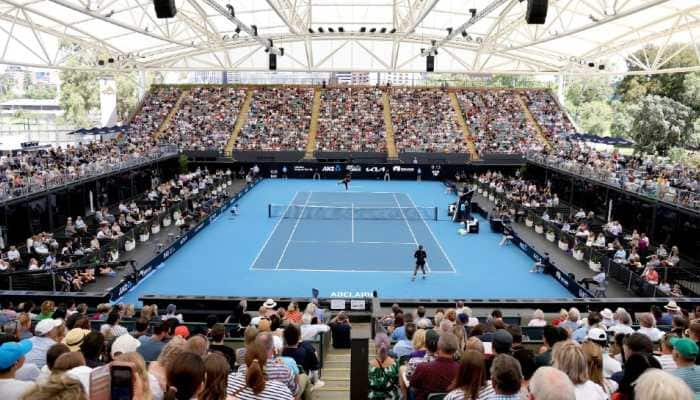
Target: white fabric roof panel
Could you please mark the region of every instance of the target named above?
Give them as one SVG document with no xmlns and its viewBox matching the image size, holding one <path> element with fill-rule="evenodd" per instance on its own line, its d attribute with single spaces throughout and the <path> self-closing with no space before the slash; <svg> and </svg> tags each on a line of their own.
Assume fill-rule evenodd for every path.
<svg viewBox="0 0 700 400">
<path fill-rule="evenodd" d="M 171 19 L 156 19 L 152 0 L 0 0 L 0 63 L 55 68 L 67 68 L 58 50 L 60 44 L 73 41 L 118 60 L 116 64 L 98 68 L 96 59 L 79 68 L 169 70 L 268 70 L 268 60 L 265 43 L 271 38 L 275 47 L 285 49 L 285 55 L 278 57 L 278 70 L 301 71 L 374 71 L 425 72 L 425 57 L 420 52 L 437 40 L 436 72 L 479 73 L 626 73 L 624 62 L 616 62 L 649 43 L 662 48 L 660 60 L 648 60 L 644 73 L 667 72 L 662 61 L 671 54 L 664 51 L 679 42 L 695 47 L 696 64 L 683 70 L 700 70 L 700 0 L 550 0 L 548 16 L 545 25 L 527 25 L 524 18 L 526 1 L 513 0 L 176 0 L 178 15 Z M 451 40 L 444 42 L 448 27 L 457 28 L 470 20 L 470 7 L 482 11 L 493 3 L 499 3 L 493 10 L 472 23 L 464 36 L 458 31 Z M 256 24 L 259 35 L 256 39 L 244 32 L 235 33 L 238 21 L 246 28 Z M 232 21 L 227 12 L 219 12 L 229 4 L 234 7 L 236 19 Z M 607 64 L 604 71 L 587 67 L 588 62 Z M 360 27 L 366 27 L 367 32 L 359 33 Z"/>
</svg>

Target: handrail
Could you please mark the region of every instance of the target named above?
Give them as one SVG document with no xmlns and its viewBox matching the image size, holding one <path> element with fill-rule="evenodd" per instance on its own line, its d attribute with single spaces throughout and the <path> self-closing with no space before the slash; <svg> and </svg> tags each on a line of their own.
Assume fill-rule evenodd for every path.
<svg viewBox="0 0 700 400">
<path fill-rule="evenodd" d="M 46 191 L 52 190 L 63 186 L 75 184 L 104 175 L 141 166 L 170 157 L 178 154 L 178 150 L 171 146 L 166 146 L 152 152 L 138 156 L 131 154 L 127 155 L 127 159 L 117 163 L 111 163 L 98 166 L 96 165 L 91 165 L 86 168 L 79 171 L 77 177 L 72 173 L 66 173 L 53 178 L 49 181 L 42 184 L 31 182 L 31 176 L 28 180 L 28 184 L 18 187 L 14 187 L 0 186 L 0 203 L 25 197 Z"/>
<path fill-rule="evenodd" d="M 663 193 L 663 199 L 658 196 L 658 190 L 651 192 L 642 191 L 642 185 L 638 186 L 636 190 L 631 190 L 623 185 L 618 181 L 612 178 L 609 171 L 590 169 L 585 165 L 581 165 L 577 163 L 569 164 L 555 161 L 552 157 L 541 153 L 530 153 L 525 154 L 526 159 L 531 162 L 545 166 L 556 170 L 581 176 L 590 179 L 599 183 L 615 187 L 626 192 L 637 194 L 648 198 L 654 200 L 685 208 L 696 212 L 700 211 L 700 193 L 674 187 L 672 192 L 667 192 Z"/>
</svg>

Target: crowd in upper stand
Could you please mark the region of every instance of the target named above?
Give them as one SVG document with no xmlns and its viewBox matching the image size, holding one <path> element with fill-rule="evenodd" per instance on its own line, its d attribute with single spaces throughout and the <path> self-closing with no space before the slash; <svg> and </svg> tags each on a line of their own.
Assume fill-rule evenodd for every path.
<svg viewBox="0 0 700 400">
<path fill-rule="evenodd" d="M 700 170 L 680 163 L 666 163 L 658 162 L 651 157 L 631 156 L 625 156 L 616 151 L 608 151 L 596 150 L 580 143 L 570 142 L 560 142 L 558 147 L 548 154 L 531 155 L 535 158 L 565 169 L 606 182 L 626 190 L 655 197 L 693 208 L 700 208 Z"/>
<path fill-rule="evenodd" d="M 351 87 L 343 88 L 329 88 L 321 91 L 321 100 L 316 141 L 316 149 L 321 151 L 358 152 L 385 152 L 386 144 L 381 90 L 377 88 Z"/>
<path fill-rule="evenodd" d="M 235 147 L 238 150 L 277 151 L 303 151 L 306 145 L 311 119 L 311 114 L 314 92 L 311 87 L 292 87 L 284 88 L 272 87 L 263 89 L 257 88 L 253 90 L 253 99 L 246 123 L 239 134 Z"/>
<path fill-rule="evenodd" d="M 163 141 L 177 145 L 180 149 L 193 150 L 222 150 L 230 138 L 242 104 L 245 98 L 245 89 L 230 87 L 214 87 L 204 86 L 191 88 L 185 97 L 172 121 L 163 135 Z"/>
<path fill-rule="evenodd" d="M 538 140 L 535 134 L 535 129 L 527 119 L 520 103 L 517 99 L 518 94 L 512 90 L 470 90 L 458 91 L 457 95 L 467 124 L 474 139 L 477 150 L 480 154 L 491 153 L 522 153 L 529 149 L 541 149 L 542 145 Z"/>
<path fill-rule="evenodd" d="M 531 113 L 550 140 L 556 141 L 565 138 L 567 135 L 576 133 L 575 128 L 558 103 L 548 91 L 538 90 L 528 90 L 523 92 L 527 99 L 527 106 Z"/>
<path fill-rule="evenodd" d="M 462 153 L 467 152 L 463 133 L 458 125 L 454 109 L 445 90 L 436 89 L 391 88 L 391 102 L 390 100 L 395 144 L 398 152 L 417 152 Z"/>
</svg>

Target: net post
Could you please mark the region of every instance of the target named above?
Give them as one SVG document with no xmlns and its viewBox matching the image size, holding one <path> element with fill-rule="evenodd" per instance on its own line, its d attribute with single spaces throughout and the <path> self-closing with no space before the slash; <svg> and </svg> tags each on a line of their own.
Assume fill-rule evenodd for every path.
<svg viewBox="0 0 700 400">
<path fill-rule="evenodd" d="M 438 206 L 434 207 L 434 220 L 437 221 L 438 221 L 438 207 L 436 207 Z"/>
<path fill-rule="evenodd" d="M 269 218 L 273 217 L 271 215 L 271 204 L 268 204 L 268 218 Z"/>
</svg>

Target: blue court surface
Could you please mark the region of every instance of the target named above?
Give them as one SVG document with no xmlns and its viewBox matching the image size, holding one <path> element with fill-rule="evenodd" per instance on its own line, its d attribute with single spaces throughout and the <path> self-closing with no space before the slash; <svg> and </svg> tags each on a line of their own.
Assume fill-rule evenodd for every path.
<svg viewBox="0 0 700 400">
<path fill-rule="evenodd" d="M 457 235 L 458 226 L 447 218 L 447 205 L 455 200 L 455 194 L 446 193 L 444 185 L 438 182 L 395 181 L 391 182 L 358 180 L 351 183 L 349 192 L 335 181 L 283 180 L 268 180 L 260 183 L 239 201 L 240 216 L 232 217 L 224 213 L 122 298 L 122 302 L 135 302 L 142 294 L 237 296 L 309 296 L 312 288 L 319 288 L 321 297 L 344 297 L 367 294 L 376 289 L 382 298 L 571 298 L 570 293 L 550 277 L 529 272 L 533 262 L 514 245 L 499 246 L 500 234 L 491 233 L 487 222 L 482 220 L 480 234 Z M 427 250 L 428 279 L 410 282 L 414 262 L 413 253 L 419 243 Z"/>
</svg>

